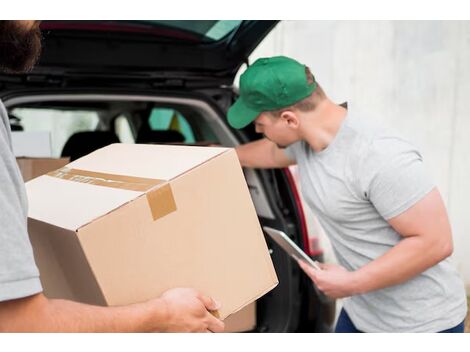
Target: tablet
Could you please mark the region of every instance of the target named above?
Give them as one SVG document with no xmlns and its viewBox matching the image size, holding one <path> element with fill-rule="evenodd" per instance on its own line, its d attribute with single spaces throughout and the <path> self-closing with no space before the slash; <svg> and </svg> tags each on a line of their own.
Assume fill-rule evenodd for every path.
<svg viewBox="0 0 470 352">
<path fill-rule="evenodd" d="M 318 263 L 310 258 L 305 252 L 301 249 L 283 232 L 279 230 L 274 229 L 270 227 L 264 226 L 263 229 L 278 245 L 292 257 L 297 260 L 302 260 L 306 262 L 315 269 L 321 270 Z"/>
</svg>

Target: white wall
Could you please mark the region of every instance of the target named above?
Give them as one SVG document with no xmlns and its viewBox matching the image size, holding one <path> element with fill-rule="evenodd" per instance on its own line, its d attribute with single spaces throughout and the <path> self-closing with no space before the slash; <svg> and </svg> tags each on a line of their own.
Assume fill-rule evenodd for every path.
<svg viewBox="0 0 470 352">
<path fill-rule="evenodd" d="M 249 59 L 251 63 L 258 57 L 277 55 L 290 56 L 308 65 L 328 95 L 337 102 L 347 101 L 354 106 L 366 111 L 375 119 L 398 130 L 402 135 L 419 147 L 447 205 L 453 228 L 454 240 L 454 262 L 466 283 L 470 287 L 470 205 L 470 153 L 470 88 L 470 22 L 441 21 L 286 21 L 280 23 Z"/>
</svg>

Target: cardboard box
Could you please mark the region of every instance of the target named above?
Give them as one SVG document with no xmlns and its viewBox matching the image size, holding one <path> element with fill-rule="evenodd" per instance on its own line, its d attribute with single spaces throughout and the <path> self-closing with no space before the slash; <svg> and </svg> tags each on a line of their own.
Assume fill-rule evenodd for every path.
<svg viewBox="0 0 470 352">
<path fill-rule="evenodd" d="M 139 302 L 158 296 L 167 289 L 178 287 L 193 287 L 221 302 L 223 306 L 219 313 L 220 318 L 224 319 L 259 298 L 276 286 L 278 281 L 257 216 L 236 153 L 233 149 L 200 147 L 113 144 L 68 164 L 65 168 L 34 179 L 26 184 L 29 201 L 29 231 L 46 296 L 73 300 L 98 305 L 120 305 Z"/>
<path fill-rule="evenodd" d="M 71 161 L 69 157 L 56 159 L 52 158 L 26 158 L 20 157 L 16 158 L 19 168 L 23 177 L 24 183 L 32 179 L 45 174 L 51 171 L 56 170 L 66 165 Z"/>
<path fill-rule="evenodd" d="M 51 140 L 49 131 L 12 131 L 11 135 L 12 137 L 12 144 L 14 155 L 18 157 L 50 158 L 52 154 Z"/>
</svg>

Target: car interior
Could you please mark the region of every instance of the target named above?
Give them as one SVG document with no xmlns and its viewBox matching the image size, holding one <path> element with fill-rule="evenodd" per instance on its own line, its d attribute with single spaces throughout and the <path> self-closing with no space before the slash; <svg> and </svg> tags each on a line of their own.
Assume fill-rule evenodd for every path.
<svg viewBox="0 0 470 352">
<path fill-rule="evenodd" d="M 181 97 L 122 95 L 82 95 L 78 94 L 66 95 L 55 95 L 34 95 L 18 97 L 4 101 L 8 109 L 15 118 L 14 122 L 18 129 L 25 131 L 48 130 L 51 137 L 53 157 L 68 157 L 73 160 L 112 143 L 138 143 L 161 144 L 216 145 L 233 147 L 243 142 L 242 138 L 225 125 L 222 113 L 215 107 L 206 101 L 189 97 Z M 255 326 L 241 327 L 241 331 L 292 331 L 302 326 L 307 329 L 305 322 L 309 322 L 313 316 L 332 314 L 329 312 L 321 312 L 319 300 L 308 300 L 308 292 L 313 292 L 313 286 L 300 272 L 297 266 L 277 245 L 267 238 L 267 242 L 280 283 L 275 289 L 256 302 L 255 310 L 250 306 L 251 312 L 241 311 L 240 316 L 248 314 L 256 318 Z M 291 202 L 292 196 L 286 186 L 288 171 L 261 170 L 244 169 L 247 184 L 261 224 L 276 228 L 283 228 L 288 233 L 296 233 L 296 210 Z M 237 314 L 232 318 L 237 325 Z M 314 320 L 325 322 L 324 318 Z M 301 308 L 305 303 L 309 308 Z"/>
</svg>

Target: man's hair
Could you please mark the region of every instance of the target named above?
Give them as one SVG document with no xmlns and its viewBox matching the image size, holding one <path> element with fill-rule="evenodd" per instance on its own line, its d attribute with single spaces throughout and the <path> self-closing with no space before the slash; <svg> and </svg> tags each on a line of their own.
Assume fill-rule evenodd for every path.
<svg viewBox="0 0 470 352">
<path fill-rule="evenodd" d="M 326 99 L 326 95 L 320 85 L 317 82 L 317 87 L 311 95 L 303 99 L 292 105 L 278 110 L 270 111 L 271 114 L 277 117 L 279 117 L 284 111 L 289 110 L 296 110 L 304 112 L 313 111 L 318 105 L 322 100 Z M 309 84 L 313 84 L 315 81 L 314 77 L 309 68 L 306 65 L 305 70 L 306 77 Z"/>
<path fill-rule="evenodd" d="M 0 21 L 0 72 L 13 73 L 24 73 L 29 72 L 37 61 L 41 52 L 41 40 L 42 38 L 39 26 L 39 21 L 36 21 L 30 29 L 25 29 L 17 20 L 7 20 L 3 21 Z"/>
</svg>

